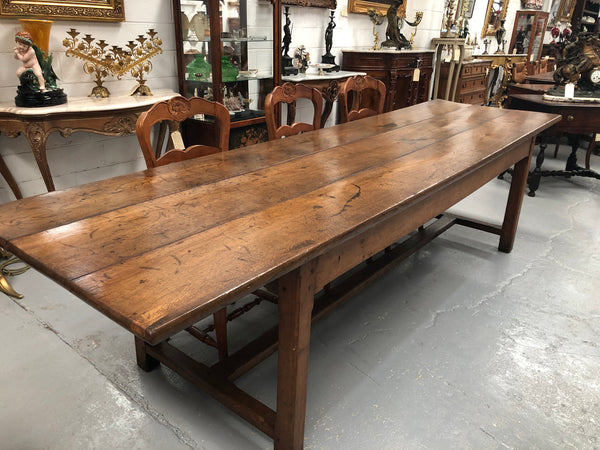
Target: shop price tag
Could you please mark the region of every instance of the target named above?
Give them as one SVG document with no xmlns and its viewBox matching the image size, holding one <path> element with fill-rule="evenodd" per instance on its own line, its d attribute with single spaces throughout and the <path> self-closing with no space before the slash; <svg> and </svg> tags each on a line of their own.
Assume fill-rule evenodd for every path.
<svg viewBox="0 0 600 450">
<path fill-rule="evenodd" d="M 420 79 L 420 70 L 419 68 L 415 68 L 413 73 L 413 77 L 412 81 L 414 82 L 418 82 Z"/>
</svg>

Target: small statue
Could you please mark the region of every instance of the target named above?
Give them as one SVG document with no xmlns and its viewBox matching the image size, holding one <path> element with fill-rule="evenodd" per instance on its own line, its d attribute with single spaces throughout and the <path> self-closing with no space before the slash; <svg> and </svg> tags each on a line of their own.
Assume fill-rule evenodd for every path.
<svg viewBox="0 0 600 450">
<path fill-rule="evenodd" d="M 397 16 L 397 12 L 399 8 L 404 2 L 404 0 L 393 0 L 386 14 L 387 18 L 386 39 L 381 45 L 383 47 L 394 47 L 399 50 L 403 48 L 412 49 L 412 45 L 400 31 L 405 21 L 405 20 Z M 413 23 L 406 21 L 408 25 L 416 27 L 420 22 L 419 17 Z"/>
<path fill-rule="evenodd" d="M 33 41 L 30 33 L 26 31 L 18 31 L 15 36 L 14 58 L 20 61 L 22 64 L 17 70 L 17 75 L 20 81 L 17 91 L 15 102 L 17 106 L 26 107 L 30 107 L 51 106 L 65 103 L 67 99 L 62 89 L 57 88 L 56 83 L 57 77 L 52 68 L 52 55 L 46 57 L 43 51 L 37 47 Z"/>
<path fill-rule="evenodd" d="M 282 73 L 284 76 L 289 75 L 294 75 L 298 73 L 298 69 L 294 68 L 292 65 L 292 58 L 288 55 L 290 44 L 292 40 L 291 27 L 291 21 L 289 17 L 289 6 L 285 6 L 285 24 L 283 27 L 284 37 L 283 35 L 282 52 L 282 57 L 281 61 L 282 67 Z"/>
<path fill-rule="evenodd" d="M 330 20 L 325 32 L 325 44 L 326 54 L 322 56 L 322 64 L 333 64 L 333 67 L 323 70 L 328 72 L 335 71 L 333 70 L 339 71 L 340 67 L 335 62 L 335 56 L 331 54 L 332 42 L 333 34 L 333 30 L 336 26 L 334 20 L 334 10 L 330 10 Z"/>
<path fill-rule="evenodd" d="M 333 19 L 334 17 L 334 11 L 331 11 L 330 21 L 326 29 L 325 34 L 325 44 L 326 52 L 325 56 L 332 56 L 331 53 L 332 44 L 333 30 L 336 26 L 336 25 Z"/>
<path fill-rule="evenodd" d="M 291 41 L 292 41 L 291 28 L 291 21 L 289 17 L 289 7 L 286 6 L 284 15 L 286 17 L 285 21 L 285 25 L 283 26 L 284 36 L 283 38 L 282 53 L 285 56 L 289 56 L 288 54 Z"/>
</svg>

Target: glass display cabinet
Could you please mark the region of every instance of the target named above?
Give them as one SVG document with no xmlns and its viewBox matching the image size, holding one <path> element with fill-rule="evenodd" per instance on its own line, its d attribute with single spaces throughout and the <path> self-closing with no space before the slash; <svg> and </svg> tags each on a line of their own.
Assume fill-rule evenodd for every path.
<svg viewBox="0 0 600 450">
<path fill-rule="evenodd" d="M 264 114 L 264 99 L 278 81 L 273 69 L 278 61 L 280 12 L 279 0 L 271 1 L 265 0 L 173 0 L 179 91 L 185 97 L 197 96 L 223 103 L 230 112 L 231 122 L 230 149 L 266 140 L 266 128 Z M 199 137 L 208 135 L 211 124 L 210 118 L 199 117 L 185 123 L 182 130 L 183 138 L 199 142 Z"/>
<path fill-rule="evenodd" d="M 533 68 L 535 63 L 539 62 L 542 52 L 543 41 L 549 14 L 549 13 L 541 11 L 526 10 L 516 11 L 515 24 L 514 22 L 513 32 L 509 49 L 509 53 L 523 54 L 527 54 L 527 62 L 528 60 L 527 70 L 529 74 L 534 74 Z"/>
</svg>

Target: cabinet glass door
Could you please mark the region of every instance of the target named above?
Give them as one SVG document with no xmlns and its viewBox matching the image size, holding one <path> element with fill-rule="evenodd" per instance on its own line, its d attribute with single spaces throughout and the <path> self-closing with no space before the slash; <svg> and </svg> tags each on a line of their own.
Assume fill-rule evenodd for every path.
<svg viewBox="0 0 600 450">
<path fill-rule="evenodd" d="M 180 6 L 179 16 L 181 33 L 181 52 L 179 72 L 180 93 L 186 97 L 197 96 L 223 103 L 230 112 L 233 128 L 236 122 L 242 122 L 264 116 L 264 97 L 273 89 L 273 11 L 271 2 L 256 0 L 175 0 Z"/>
</svg>

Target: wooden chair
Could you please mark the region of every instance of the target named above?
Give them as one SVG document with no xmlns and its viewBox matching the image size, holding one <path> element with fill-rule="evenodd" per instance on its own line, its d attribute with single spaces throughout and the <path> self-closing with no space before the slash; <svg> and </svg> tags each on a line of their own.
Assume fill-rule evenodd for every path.
<svg viewBox="0 0 600 450">
<path fill-rule="evenodd" d="M 320 128 L 320 124 L 323 105 L 323 99 L 320 90 L 300 84 L 287 82 L 282 85 L 275 87 L 272 92 L 267 95 L 265 101 L 265 111 L 269 140 L 273 140 L 288 136 L 295 135 L 304 132 L 315 130 Z M 300 99 L 306 99 L 312 102 L 314 115 L 312 123 L 300 122 L 296 122 L 296 101 Z M 287 104 L 287 124 L 281 124 L 280 105 Z"/>
<path fill-rule="evenodd" d="M 519 62 L 513 64 L 512 69 L 512 83 L 525 83 L 528 73 L 527 68 L 527 62 Z"/>
<path fill-rule="evenodd" d="M 150 109 L 139 116 L 136 125 L 136 133 L 148 168 L 165 165 L 173 162 L 185 160 L 228 150 L 230 127 L 230 114 L 223 104 L 206 100 L 198 97 L 187 99 L 181 96 L 177 96 L 170 99 L 156 103 Z M 195 144 L 186 148 L 179 129 L 179 124 L 186 119 L 191 118 L 198 114 L 213 116 L 216 122 L 214 129 L 219 138 L 212 136 L 208 139 L 209 144 Z M 151 137 L 153 127 L 159 123 L 159 128 L 154 146 Z M 168 135 L 165 133 L 168 127 Z"/>
<path fill-rule="evenodd" d="M 547 68 L 548 62 L 546 58 L 542 58 L 538 63 L 538 73 L 545 73 L 547 72 Z"/>
<path fill-rule="evenodd" d="M 355 76 L 347 79 L 341 88 L 339 94 L 340 120 L 343 123 L 383 113 L 385 105 L 386 93 L 386 85 L 381 81 L 369 76 Z"/>
<path fill-rule="evenodd" d="M 177 96 L 167 100 L 156 103 L 148 110 L 140 115 L 136 123 L 136 134 L 144 156 L 147 168 L 151 168 L 220 152 L 228 151 L 230 127 L 230 114 L 224 105 L 197 97 L 188 99 L 182 96 Z M 198 114 L 205 114 L 215 118 L 218 138 L 211 137 L 208 141 L 217 143 L 217 145 L 192 145 L 186 148 L 179 130 L 179 124 L 186 119 L 191 118 Z M 201 330 L 193 326 L 186 329 L 190 334 L 207 344 L 217 348 L 219 360 L 223 361 L 228 356 L 227 341 L 227 310 L 224 308 L 213 314 L 214 325 L 205 330 Z M 152 130 L 157 123 L 159 127 L 154 147 L 151 141 Z M 207 334 L 214 329 L 216 341 Z M 167 137 L 166 132 L 168 127 L 169 132 Z"/>
</svg>

